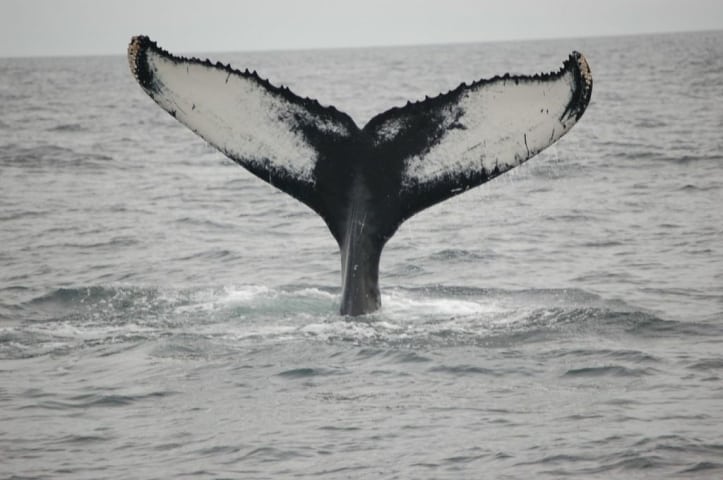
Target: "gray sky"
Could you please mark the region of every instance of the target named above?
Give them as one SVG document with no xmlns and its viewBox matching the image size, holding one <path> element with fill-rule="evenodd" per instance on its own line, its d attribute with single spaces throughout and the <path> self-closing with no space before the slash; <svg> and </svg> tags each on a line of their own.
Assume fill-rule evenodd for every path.
<svg viewBox="0 0 723 480">
<path fill-rule="evenodd" d="M 723 0 L 499 0 L 495 1 L 455 0 L 432 1 L 414 0 L 255 0 L 0 0 L 0 57 L 45 55 L 123 54 L 130 37 L 143 32 L 171 51 L 194 52 L 439 43 L 611 35 L 694 30 L 723 29 Z"/>
</svg>

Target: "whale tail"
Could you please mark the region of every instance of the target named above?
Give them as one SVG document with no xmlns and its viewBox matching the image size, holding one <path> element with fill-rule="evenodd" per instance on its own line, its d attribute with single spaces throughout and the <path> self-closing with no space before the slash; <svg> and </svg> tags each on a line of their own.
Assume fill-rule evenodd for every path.
<svg viewBox="0 0 723 480">
<path fill-rule="evenodd" d="M 590 100 L 592 89 L 591 71 L 583 55 L 574 51 L 557 72 L 531 76 L 506 75 L 462 85 L 440 96 L 393 108 L 376 116 L 360 129 L 348 115 L 331 106 L 322 106 L 318 101 L 297 96 L 287 88 L 274 86 L 254 72 L 236 70 L 227 65 L 171 55 L 143 35 L 132 39 L 127 52 L 131 71 L 142 88 L 158 105 L 227 156 L 257 176 L 309 206 L 323 218 L 340 247 L 342 264 L 341 314 L 356 315 L 372 312 L 381 306 L 378 282 L 378 266 L 383 247 L 404 220 L 428 207 L 485 182 L 528 160 L 565 134 L 580 119 Z"/>
</svg>

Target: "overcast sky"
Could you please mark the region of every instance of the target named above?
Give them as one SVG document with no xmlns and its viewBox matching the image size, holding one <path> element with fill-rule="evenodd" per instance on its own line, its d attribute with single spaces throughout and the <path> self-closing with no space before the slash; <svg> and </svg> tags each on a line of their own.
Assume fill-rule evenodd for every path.
<svg viewBox="0 0 723 480">
<path fill-rule="evenodd" d="M 171 51 L 194 52 L 440 43 L 590 36 L 696 30 L 723 29 L 723 0 L 451 0 L 436 1 L 412 0 L 236 0 L 0 0 L 0 57 L 13 56 L 105 54 L 124 54 L 130 36 L 141 33 L 147 34 Z"/>
</svg>

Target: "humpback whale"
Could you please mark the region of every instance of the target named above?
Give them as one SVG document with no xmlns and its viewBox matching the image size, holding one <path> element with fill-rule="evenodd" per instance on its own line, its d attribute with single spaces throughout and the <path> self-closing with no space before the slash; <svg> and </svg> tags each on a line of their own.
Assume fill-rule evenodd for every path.
<svg viewBox="0 0 723 480">
<path fill-rule="evenodd" d="M 342 285 L 340 314 L 353 316 L 373 312 L 382 306 L 378 281 L 380 256 L 385 244 L 405 220 L 428 207 L 484 183 L 525 162 L 567 133 L 583 114 L 592 96 L 592 75 L 584 55 L 574 51 L 557 72 L 524 76 L 507 74 L 460 85 L 449 92 L 379 113 L 360 129 L 349 115 L 312 99 L 300 97 L 285 87 L 274 85 L 256 73 L 207 60 L 174 56 L 145 36 L 135 36 L 127 47 L 131 72 L 144 91 L 164 110 L 235 162 L 268 183 L 306 204 L 322 217 L 340 248 Z"/>
</svg>

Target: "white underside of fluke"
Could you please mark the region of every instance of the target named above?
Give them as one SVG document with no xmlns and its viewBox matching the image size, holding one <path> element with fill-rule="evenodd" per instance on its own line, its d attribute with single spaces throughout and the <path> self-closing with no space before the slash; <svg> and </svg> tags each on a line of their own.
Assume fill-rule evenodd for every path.
<svg viewBox="0 0 723 480">
<path fill-rule="evenodd" d="M 315 124 L 320 131 L 341 136 L 349 134 L 343 126 L 321 118 L 310 118 L 314 115 L 303 107 L 289 102 L 260 85 L 256 79 L 242 76 L 215 66 L 192 62 L 184 62 L 168 58 L 150 49 L 146 52 L 147 66 L 153 78 L 155 90 L 150 96 L 165 110 L 173 114 L 175 118 L 230 157 L 245 164 L 261 166 L 265 169 L 273 169 L 295 178 L 302 183 L 315 184 L 313 173 L 318 152 L 306 142 L 298 127 L 300 123 Z"/>
<path fill-rule="evenodd" d="M 406 159 L 403 175 L 403 187 L 417 186 L 474 171 L 483 171 L 488 176 L 501 173 L 519 165 L 559 139 L 575 124 L 576 118 L 565 115 L 565 110 L 575 91 L 574 72 L 568 72 L 554 80 L 520 79 L 500 79 L 494 82 L 479 85 L 463 93 L 458 102 L 446 106 L 443 111 L 443 125 L 447 132 L 428 151 Z M 395 131 L 394 125 L 383 125 L 383 132 Z"/>
</svg>

